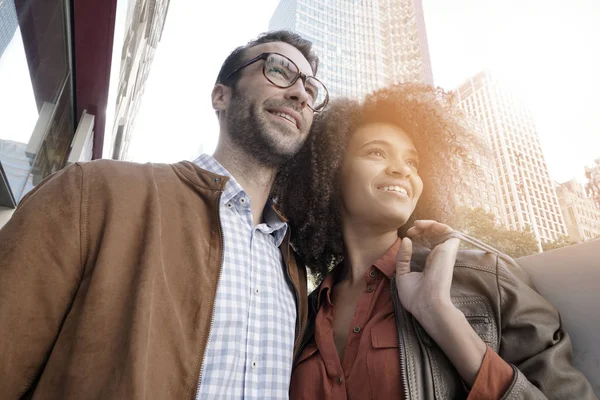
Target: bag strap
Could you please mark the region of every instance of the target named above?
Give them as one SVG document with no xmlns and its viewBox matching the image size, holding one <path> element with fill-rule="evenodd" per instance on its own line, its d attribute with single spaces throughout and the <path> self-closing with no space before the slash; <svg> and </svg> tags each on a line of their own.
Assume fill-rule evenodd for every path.
<svg viewBox="0 0 600 400">
<path fill-rule="evenodd" d="M 477 248 L 488 253 L 502 255 L 503 253 L 491 246 L 483 242 L 476 238 L 462 232 L 455 230 L 451 232 L 440 236 L 436 238 L 435 242 L 431 240 L 432 244 L 432 247 L 444 242 L 449 239 L 456 238 Z"/>
</svg>

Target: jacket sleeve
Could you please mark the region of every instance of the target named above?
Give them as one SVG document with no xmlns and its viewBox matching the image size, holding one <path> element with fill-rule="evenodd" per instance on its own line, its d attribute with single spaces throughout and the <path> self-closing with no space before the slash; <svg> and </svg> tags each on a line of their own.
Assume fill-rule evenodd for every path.
<svg viewBox="0 0 600 400">
<path fill-rule="evenodd" d="M 81 166 L 73 165 L 56 173 L 39 184 L 21 202 L 12 217 L 0 231 L 0 392 L 3 398 L 19 398 L 28 391 L 41 372 L 48 358 L 79 285 L 83 269 L 85 222 L 85 207 L 83 207 L 83 176 Z"/>
<path fill-rule="evenodd" d="M 515 372 L 513 380 L 508 390 L 503 399 L 597 399 L 590 384 L 584 375 L 571 364 L 572 350 L 570 338 L 562 328 L 558 311 L 533 288 L 526 273 L 511 259 L 499 259 L 498 272 L 498 281 L 501 304 L 501 336 L 499 355 L 512 366 Z"/>
</svg>

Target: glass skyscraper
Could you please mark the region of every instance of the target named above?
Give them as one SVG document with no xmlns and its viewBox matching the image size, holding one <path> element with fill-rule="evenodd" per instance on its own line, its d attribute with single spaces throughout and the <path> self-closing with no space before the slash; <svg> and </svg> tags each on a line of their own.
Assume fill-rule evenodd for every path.
<svg viewBox="0 0 600 400">
<path fill-rule="evenodd" d="M 313 42 L 314 48 L 321 60 L 318 76 L 327 86 L 332 96 L 345 96 L 360 98 L 370 92 L 387 84 L 403 82 L 416 82 L 433 84 L 432 73 L 421 0 L 281 0 L 270 22 L 269 30 L 288 29 Z"/>
</svg>

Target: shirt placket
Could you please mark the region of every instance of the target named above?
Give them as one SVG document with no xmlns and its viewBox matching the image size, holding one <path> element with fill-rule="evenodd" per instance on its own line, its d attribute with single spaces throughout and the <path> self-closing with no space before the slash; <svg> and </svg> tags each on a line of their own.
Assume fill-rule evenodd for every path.
<svg viewBox="0 0 600 400">
<path fill-rule="evenodd" d="M 343 369 L 346 375 L 349 372 L 355 360 L 363 332 L 364 327 L 370 315 L 375 297 L 373 294 L 378 282 L 378 275 L 375 267 L 371 267 L 365 274 L 364 278 L 366 282 L 366 286 L 365 290 L 361 295 L 357 303 L 354 315 L 351 324 L 351 330 L 349 334 L 345 349 L 343 361 Z"/>
<path fill-rule="evenodd" d="M 224 257 L 222 274 L 219 280 L 219 296 L 215 305 L 215 324 L 211 330 L 204 359 L 206 365 L 200 388 L 199 398 L 252 399 L 265 398 L 287 398 L 288 388 L 284 383 L 291 368 L 291 357 L 285 368 L 280 365 L 282 356 L 292 351 L 295 319 L 287 325 L 284 345 L 277 341 L 284 336 L 281 332 L 275 334 L 277 345 L 261 349 L 261 343 L 275 325 L 277 333 L 282 322 L 274 311 L 273 296 L 268 296 L 272 287 L 276 291 L 288 285 L 283 276 L 277 275 L 273 281 L 274 269 L 280 268 L 282 260 L 276 261 L 281 255 L 272 234 L 273 230 L 265 223 L 254 228 L 249 199 L 244 191 L 220 164 L 209 156 L 201 157 L 195 162 L 202 168 L 230 178 L 221 197 L 220 214 L 223 236 Z M 237 313 L 237 322 L 234 327 L 226 317 L 230 313 Z M 283 308 L 295 318 L 295 303 Z M 294 302 L 293 293 L 290 289 L 285 301 Z M 220 356 L 224 351 L 229 351 L 227 358 Z M 236 344 L 235 352 L 230 351 L 232 343 Z M 231 382 L 224 388 L 223 379 Z"/>
<path fill-rule="evenodd" d="M 250 299 L 248 313 L 248 334 L 246 350 L 245 387 L 245 399 L 259 399 L 259 392 L 258 388 L 260 372 L 262 368 L 261 362 L 259 340 L 260 340 L 261 318 L 261 290 L 259 282 L 260 271 L 259 270 L 260 266 L 257 260 L 257 253 L 259 249 L 260 234 L 253 225 L 251 210 L 247 197 L 244 195 L 239 199 L 240 209 L 248 226 L 252 227 L 250 230 L 248 258 L 249 281 Z"/>
</svg>

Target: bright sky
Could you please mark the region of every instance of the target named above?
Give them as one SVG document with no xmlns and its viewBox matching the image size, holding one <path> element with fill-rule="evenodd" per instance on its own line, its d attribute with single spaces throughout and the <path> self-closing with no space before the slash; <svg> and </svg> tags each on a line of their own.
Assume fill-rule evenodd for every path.
<svg viewBox="0 0 600 400">
<path fill-rule="evenodd" d="M 38 117 L 38 112 L 31 82 L 20 30 L 17 28 L 10 43 L 0 58 L 0 139 L 24 143 L 28 143 Z"/>
<path fill-rule="evenodd" d="M 482 68 L 488 68 L 514 84 L 533 111 L 551 178 L 562 182 L 574 177 L 582 179 L 584 166 L 600 155 L 600 62 L 600 2 L 596 0 L 472 0 L 423 0 L 431 56 L 436 84 L 450 90 Z M 163 38 L 158 48 L 138 117 L 130 150 L 130 158 L 135 161 L 171 162 L 193 158 L 201 151 L 212 153 L 217 141 L 218 125 L 210 103 L 210 93 L 221 63 L 233 48 L 246 42 L 265 30 L 279 0 L 239 0 L 208 2 L 193 0 L 171 0 Z M 32 128 L 23 121 L 32 121 L 33 100 L 19 32 L 0 60 L 0 139 L 20 140 L 22 130 L 26 142 Z M 116 42 L 122 41 L 123 5 L 128 0 L 120 0 Z"/>
<path fill-rule="evenodd" d="M 572 0 L 568 2 L 556 0 L 423 0 L 435 82 L 445 88 L 454 88 L 469 75 L 485 67 L 497 72 L 500 77 L 512 84 L 532 111 L 551 178 L 561 182 L 575 177 L 583 181 L 584 167 L 600 156 L 600 29 L 600 2 L 596 0 Z"/>
<path fill-rule="evenodd" d="M 134 130 L 129 150 L 130 160 L 138 161 L 172 162 L 194 158 L 201 152 L 212 153 L 218 140 L 218 123 L 210 102 L 210 94 L 222 63 L 234 48 L 247 42 L 268 29 L 269 20 L 279 0 L 247 1 L 243 0 L 202 2 L 195 0 L 171 0 L 163 36 L 156 53 Z"/>
<path fill-rule="evenodd" d="M 484 68 L 488 68 L 513 84 L 533 111 L 551 178 L 562 182 L 575 177 L 582 179 L 584 166 L 600 156 L 600 95 L 600 9 L 600 2 L 593 0 L 572 0 L 567 3 L 558 0 L 423 0 L 430 51 L 436 84 L 451 90 L 471 75 Z M 268 29 L 268 22 L 279 0 L 213 2 L 171 1 L 163 38 L 158 49 L 136 125 L 130 155 L 134 161 L 161 161 L 168 162 L 195 157 L 199 151 L 212 152 L 217 141 L 218 127 L 210 102 L 210 92 L 222 61 L 232 49 Z"/>
</svg>

